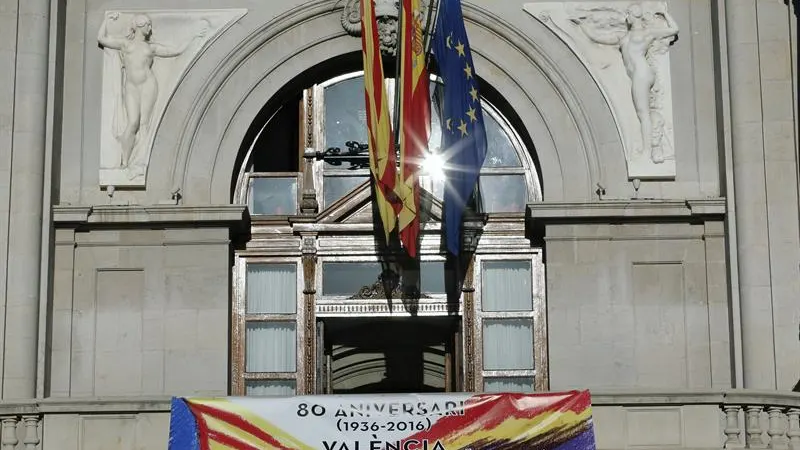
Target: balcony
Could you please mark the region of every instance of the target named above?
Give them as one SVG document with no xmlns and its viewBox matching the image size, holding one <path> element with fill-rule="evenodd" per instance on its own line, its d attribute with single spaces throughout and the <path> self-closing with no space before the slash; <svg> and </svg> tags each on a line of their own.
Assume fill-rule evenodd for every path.
<svg viewBox="0 0 800 450">
<path fill-rule="evenodd" d="M 769 391 L 730 390 L 698 392 L 593 392 L 593 409 L 598 449 L 644 449 L 665 448 L 698 450 L 702 449 L 743 448 L 800 450 L 800 394 Z M 169 398 L 124 399 L 47 399 L 36 402 L 0 402 L 0 450 L 57 450 L 166 449 L 169 424 Z"/>
</svg>

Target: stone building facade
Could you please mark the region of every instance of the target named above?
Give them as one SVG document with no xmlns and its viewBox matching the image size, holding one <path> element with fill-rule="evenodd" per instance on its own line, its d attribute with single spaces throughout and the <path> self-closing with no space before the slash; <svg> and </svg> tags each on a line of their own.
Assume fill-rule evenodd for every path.
<svg viewBox="0 0 800 450">
<path fill-rule="evenodd" d="M 165 449 L 171 395 L 274 395 L 413 391 L 592 390 L 598 448 L 800 448 L 800 394 L 791 392 L 800 377 L 800 203 L 799 199 L 797 5 L 787 0 L 543 1 L 464 0 L 464 12 L 489 130 L 489 157 L 481 175 L 479 212 L 466 221 L 461 292 L 446 292 L 453 271 L 441 246 L 441 176 L 437 171 L 436 132 L 422 182 L 424 210 L 420 299 L 387 298 L 373 235 L 367 171 L 356 159 L 336 159 L 365 140 L 357 0 L 160 0 L 0 0 L 0 290 L 3 294 L 0 327 L 0 447 L 7 449 Z M 376 1 L 387 62 L 391 60 L 398 11 L 393 1 Z"/>
</svg>

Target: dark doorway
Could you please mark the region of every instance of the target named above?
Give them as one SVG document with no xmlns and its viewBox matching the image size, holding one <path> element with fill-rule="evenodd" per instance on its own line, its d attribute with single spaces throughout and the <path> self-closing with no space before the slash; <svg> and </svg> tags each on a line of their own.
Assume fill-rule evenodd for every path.
<svg viewBox="0 0 800 450">
<path fill-rule="evenodd" d="M 322 320 L 322 335 L 325 351 L 319 362 L 325 381 L 320 390 L 324 393 L 340 394 L 353 393 L 394 393 L 449 392 L 459 390 L 461 362 L 458 341 L 458 321 L 451 317 L 376 318 L 327 318 Z"/>
</svg>

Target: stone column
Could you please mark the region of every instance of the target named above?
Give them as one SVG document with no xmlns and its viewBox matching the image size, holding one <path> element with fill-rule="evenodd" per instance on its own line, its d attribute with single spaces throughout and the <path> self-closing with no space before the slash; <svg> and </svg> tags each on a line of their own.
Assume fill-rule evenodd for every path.
<svg viewBox="0 0 800 450">
<path fill-rule="evenodd" d="M 35 398 L 41 250 L 45 155 L 49 52 L 50 0 L 26 0 L 18 2 L 18 21 L 15 78 L 13 135 L 11 173 L 11 191 L 6 302 L 5 357 L 3 368 L 2 399 Z"/>
<path fill-rule="evenodd" d="M 760 389 L 786 389 L 786 374 L 792 370 L 783 359 L 796 357 L 788 354 L 788 321 L 796 318 L 799 270 L 798 266 L 797 183 L 794 138 L 789 21 L 789 7 L 783 2 L 765 2 L 758 0 L 725 0 L 730 105 L 733 177 L 735 194 L 742 342 L 744 387 Z"/>
</svg>

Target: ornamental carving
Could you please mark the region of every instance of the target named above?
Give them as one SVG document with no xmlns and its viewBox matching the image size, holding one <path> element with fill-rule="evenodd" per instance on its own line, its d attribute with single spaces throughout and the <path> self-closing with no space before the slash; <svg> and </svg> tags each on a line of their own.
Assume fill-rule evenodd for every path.
<svg viewBox="0 0 800 450">
<path fill-rule="evenodd" d="M 97 33 L 97 44 L 103 53 L 101 122 L 100 127 L 100 167 L 99 180 L 101 186 L 131 187 L 144 186 L 152 146 L 156 131 L 169 99 L 192 62 L 208 44 L 247 12 L 242 9 L 225 10 L 188 10 L 110 11 L 106 13 Z"/>
<path fill-rule="evenodd" d="M 397 48 L 397 35 L 399 20 L 399 0 L 373 0 L 375 5 L 375 12 L 378 24 L 378 32 L 381 50 L 384 55 L 391 56 L 395 56 Z M 361 0 L 346 0 L 344 8 L 342 12 L 341 19 L 342 26 L 349 35 L 358 37 L 361 36 L 361 15 L 360 4 Z M 418 13 L 427 17 L 430 0 L 422 0 L 422 10 Z"/>
<path fill-rule="evenodd" d="M 364 286 L 355 294 L 347 299 L 353 300 L 360 299 L 390 299 L 394 298 L 401 299 L 409 299 L 432 298 L 420 292 L 414 284 L 406 286 L 403 282 L 402 277 L 397 273 L 391 270 L 384 270 L 378 277 L 377 281 L 370 285 Z"/>
<path fill-rule="evenodd" d="M 618 123 L 628 163 L 629 176 L 633 178 L 675 177 L 675 158 L 669 50 L 678 38 L 679 28 L 673 17 L 668 13 L 666 3 L 659 1 L 632 2 L 628 1 L 601 1 L 597 2 L 541 2 L 525 4 L 525 10 L 554 32 L 573 49 L 603 90 Z"/>
</svg>

